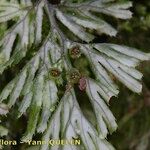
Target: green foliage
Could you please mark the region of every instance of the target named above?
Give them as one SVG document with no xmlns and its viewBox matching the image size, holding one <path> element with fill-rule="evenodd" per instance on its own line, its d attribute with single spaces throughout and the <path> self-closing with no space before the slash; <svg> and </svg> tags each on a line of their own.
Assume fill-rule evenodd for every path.
<svg viewBox="0 0 150 150">
<path fill-rule="evenodd" d="M 117 32 L 115 28 L 104 20 L 102 15 L 106 15 L 121 19 L 127 19 L 131 18 L 132 14 L 128 9 L 132 6 L 131 2 L 117 2 L 110 0 L 78 1 L 63 1 L 55 6 L 53 2 L 48 0 L 40 1 L 27 1 L 23 0 L 19 2 L 12 0 L 11 1 L 1 0 L 0 5 L 0 23 L 8 23 L 13 20 L 13 26 L 8 26 L 0 42 L 0 72 L 2 73 L 7 69 L 22 63 L 23 66 L 19 73 L 4 87 L 0 96 L 0 101 L 4 103 L 11 112 L 17 103 L 18 114 L 18 118 L 27 113 L 28 117 L 27 129 L 21 141 L 31 140 L 36 133 L 44 133 L 42 139 L 47 142 L 50 139 L 66 139 L 79 138 L 83 142 L 80 148 L 70 145 L 61 146 L 61 149 L 78 149 L 95 150 L 93 149 L 111 150 L 115 149 L 106 140 L 108 134 L 116 130 L 117 124 L 113 115 L 108 106 L 110 98 L 118 95 L 118 89 L 113 78 L 116 78 L 134 92 L 140 93 L 142 89 L 142 85 L 139 81 L 142 77 L 141 73 L 134 68 L 140 63 L 138 62 L 150 59 L 149 55 L 131 48 L 114 44 L 100 43 L 94 43 L 95 36 L 105 34 L 111 36 L 116 36 Z M 96 125 L 90 122 L 90 119 L 86 117 L 80 106 L 76 96 L 76 87 L 83 93 L 88 95 L 93 112 Z M 88 66 L 87 72 L 81 67 L 77 68 L 75 64 L 82 58 L 86 59 L 85 66 Z M 45 150 L 54 148 L 47 145 L 43 145 L 38 149 Z M 30 60 L 26 59 L 35 46 L 34 55 L 30 56 Z M 55 146 L 54 149 L 59 149 L 59 146 Z M 50 24 L 47 26 L 42 24 L 44 23 Z M 62 87 L 64 92 L 60 93 Z M 81 90 L 85 88 L 85 92 Z M 65 87 L 69 84 L 69 87 Z"/>
</svg>

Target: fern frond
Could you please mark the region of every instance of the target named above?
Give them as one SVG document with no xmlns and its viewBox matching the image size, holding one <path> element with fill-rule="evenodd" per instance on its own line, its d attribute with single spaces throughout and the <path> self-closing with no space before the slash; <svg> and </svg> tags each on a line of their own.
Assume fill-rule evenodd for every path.
<svg viewBox="0 0 150 150">
<path fill-rule="evenodd" d="M 5 22 L 11 20 L 15 21 L 15 24 L 11 27 L 8 30 L 0 42 L 1 51 L 0 52 L 0 71 L 1 73 L 8 67 L 15 64 L 19 63 L 26 54 L 28 49 L 32 46 L 33 43 L 36 44 L 40 42 L 42 37 L 42 29 L 43 9 L 44 3 L 42 2 L 38 3 L 34 8 L 30 0 L 28 1 L 21 1 L 21 3 L 15 2 L 16 3 L 12 2 L 1 1 L 0 8 L 0 22 Z"/>
<path fill-rule="evenodd" d="M 79 107 L 78 103 L 74 94 L 74 91 L 69 92 L 71 93 L 66 93 L 62 99 L 58 107 L 58 108 L 52 117 L 48 126 L 48 128 L 45 133 L 42 140 L 44 141 L 48 141 L 50 139 L 59 139 L 60 137 L 60 132 L 61 134 L 61 138 L 64 139 L 81 138 L 83 146 L 83 148 L 88 149 L 99 149 L 114 150 L 114 149 L 104 138 L 100 138 L 98 133 L 93 127 L 90 122 L 86 119 Z M 79 149 L 79 147 L 70 145 L 65 145 L 65 146 L 61 148 L 65 150 L 67 149 L 71 149 L 76 150 L 74 149 Z M 41 147 L 41 150 L 44 150 L 48 148 L 48 145 L 45 145 Z M 54 146 L 55 149 L 59 149 L 59 146 Z"/>
<path fill-rule="evenodd" d="M 0 102 L 6 104 L 10 110 L 15 105 L 18 99 L 20 99 L 18 111 L 18 117 L 21 117 L 24 113 L 28 113 L 29 119 L 26 132 L 21 140 L 26 141 L 32 139 L 35 133 L 44 133 L 43 140 L 47 141 L 50 139 L 71 139 L 76 138 L 81 139 L 82 143 L 79 147 L 70 145 L 50 147 L 43 145 L 40 150 L 53 149 L 76 150 L 81 149 L 92 150 L 96 149 L 109 150 L 115 149 L 106 140 L 107 134 L 111 133 L 116 130 L 117 126 L 115 119 L 108 106 L 110 98 L 117 95 L 119 91 L 117 86 L 112 79 L 112 75 L 134 92 L 140 93 L 142 89 L 140 81 L 142 77 L 141 73 L 134 68 L 140 63 L 138 62 L 150 59 L 149 55 L 129 47 L 106 43 L 96 44 L 91 41 L 95 38 L 94 31 L 99 35 L 103 33 L 113 36 L 118 32 L 98 14 L 110 15 L 117 18 L 124 19 L 130 18 L 133 14 L 127 9 L 132 6 L 130 2 L 124 3 L 119 3 L 112 0 L 101 0 L 87 1 L 80 3 L 72 3 L 68 1 L 63 1 L 57 5 L 53 5 L 47 0 L 38 1 L 33 4 L 30 0 L 28 1 L 22 0 L 21 3 L 18 2 L 2 0 L 0 3 L 0 22 L 5 22 L 12 20 L 15 22 L 13 27 L 9 28 L 7 33 L 2 39 L 0 43 L 0 71 L 1 73 L 10 66 L 14 65 L 20 62 L 32 45 L 36 46 L 40 44 L 37 49 L 35 54 L 25 65 L 20 72 L 3 90 L 0 96 Z M 81 90 L 85 90 L 90 100 L 96 119 L 96 127 L 84 115 L 78 103 L 74 89 L 74 85 L 79 85 Z M 87 58 L 94 75 L 93 79 L 89 76 L 84 76 L 82 72 L 73 66 L 71 59 L 73 58 L 80 57 L 81 54 Z M 42 37 L 44 14 L 49 21 L 49 28 L 47 29 L 46 38 L 41 41 Z M 60 86 L 65 87 L 63 96 L 58 94 Z M 19 41 L 17 38 L 19 35 Z"/>
</svg>

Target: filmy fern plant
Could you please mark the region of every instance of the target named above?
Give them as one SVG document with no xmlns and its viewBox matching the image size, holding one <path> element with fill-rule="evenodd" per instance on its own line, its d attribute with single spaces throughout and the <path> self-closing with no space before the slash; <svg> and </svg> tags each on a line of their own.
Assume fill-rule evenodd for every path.
<svg viewBox="0 0 150 150">
<path fill-rule="evenodd" d="M 23 67 L 18 75 L 10 82 L 6 86 L 2 91 L 0 96 L 1 114 L 7 114 L 6 108 L 10 110 L 17 102 L 18 106 L 18 118 L 27 113 L 29 118 L 26 132 L 22 138 L 22 141 L 31 140 L 35 133 L 43 133 L 43 140 L 47 141 L 50 139 L 74 139 L 78 138 L 82 141 L 80 146 L 67 145 L 50 147 L 47 145 L 41 145 L 40 150 L 54 149 L 57 150 L 78 150 L 82 149 L 89 150 L 114 150 L 113 146 L 106 140 L 108 134 L 116 130 L 117 125 L 114 117 L 108 106 L 110 98 L 117 95 L 119 91 L 117 86 L 113 81 L 112 76 L 116 78 L 134 92 L 141 93 L 142 86 L 139 81 L 142 77 L 141 73 L 135 69 L 140 61 L 149 60 L 149 55 L 131 48 L 114 44 L 100 43 L 94 43 L 93 40 L 98 35 L 105 34 L 111 36 L 115 36 L 118 31 L 105 21 L 103 15 L 106 15 L 121 19 L 127 19 L 131 18 L 132 14 L 128 9 L 132 6 L 131 2 L 126 2 L 122 3 L 112 0 L 85 0 L 75 2 L 70 0 L 0 0 L 0 26 L 5 31 L 0 42 L 0 73 L 2 74 L 5 70 L 22 62 L 23 58 L 26 58 L 34 46 L 34 56 L 32 53 L 30 60 L 26 59 Z M 96 125 L 90 122 L 88 117 L 87 119 L 79 106 L 74 88 L 76 86 L 81 92 L 88 95 L 93 111 L 95 115 Z M 90 69 L 92 75 L 87 74 L 73 65 L 73 61 L 83 56 L 88 59 Z M 61 88 L 65 89 L 63 94 L 59 94 Z"/>
</svg>

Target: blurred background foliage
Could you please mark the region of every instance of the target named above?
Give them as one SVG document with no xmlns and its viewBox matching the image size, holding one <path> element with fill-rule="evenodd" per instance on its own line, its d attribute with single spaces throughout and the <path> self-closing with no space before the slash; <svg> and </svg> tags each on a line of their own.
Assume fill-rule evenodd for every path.
<svg viewBox="0 0 150 150">
<path fill-rule="evenodd" d="M 120 85 L 120 93 L 117 100 L 115 97 L 111 102 L 111 108 L 117 120 L 118 124 L 118 130 L 109 137 L 113 145 L 119 150 L 150 150 L 150 62 L 144 62 L 139 65 L 138 69 L 143 73 L 143 91 L 140 96 L 130 91 L 124 86 Z M 150 1 L 146 0 L 133 0 L 133 6 L 132 10 L 133 14 L 133 18 L 129 21 L 123 22 L 119 20 L 117 25 L 119 32 L 116 38 L 108 38 L 108 41 L 119 44 L 123 44 L 140 49 L 142 51 L 146 52 L 150 52 Z"/>
<path fill-rule="evenodd" d="M 120 93 L 118 98 L 112 98 L 110 104 L 111 109 L 118 122 L 118 130 L 107 138 L 115 146 L 117 150 L 150 150 L 150 62 L 144 62 L 139 65 L 138 69 L 143 73 L 143 91 L 140 96 L 134 93 L 129 90 L 124 86 L 117 81 L 119 85 L 120 89 Z M 133 4 L 132 13 L 133 11 L 133 18 L 127 21 L 114 19 L 105 16 L 109 21 L 118 29 L 118 33 L 117 37 L 110 37 L 103 35 L 94 40 L 97 42 L 107 42 L 126 45 L 137 48 L 145 52 L 150 52 L 150 0 L 132 0 Z M 0 118 L 2 126 L 0 126 L 0 130 L 2 130 L 4 135 L 8 132 L 7 129 L 3 130 L 5 126 L 9 129 L 9 133 L 6 138 L 11 140 L 15 139 L 19 141 L 26 128 L 27 120 L 27 116 L 21 117 L 19 120 L 15 117 L 17 112 L 13 108 L 10 113 L 5 117 Z M 0 78 L 1 90 L 19 71 L 22 66 L 22 64 L 15 67 L 8 69 Z M 85 113 L 90 119 L 92 115 L 89 111 L 90 106 L 86 96 L 81 91 L 77 91 L 77 95 L 79 102 Z M 88 63 L 83 56 L 74 62 L 74 66 L 86 74 L 90 74 L 90 70 L 88 70 Z M 7 150 L 11 149 L 18 150 L 22 150 L 27 149 L 26 145 L 18 145 L 15 147 L 9 147 L 3 148 Z M 2 36 L 4 31 L 5 31 L 6 25 L 0 24 L 0 37 Z M 74 2 L 81 1 L 85 1 L 83 0 L 71 0 Z M 118 0 L 121 1 L 128 1 L 126 0 Z M 33 52 L 34 48 L 30 51 Z M 40 136 L 39 134 L 35 139 Z M 33 150 L 37 148 L 35 147 Z"/>
</svg>

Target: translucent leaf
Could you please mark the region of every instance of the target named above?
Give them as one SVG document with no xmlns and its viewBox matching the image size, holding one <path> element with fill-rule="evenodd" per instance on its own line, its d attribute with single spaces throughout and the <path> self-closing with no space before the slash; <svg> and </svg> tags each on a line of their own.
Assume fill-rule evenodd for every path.
<svg viewBox="0 0 150 150">
<path fill-rule="evenodd" d="M 0 103 L 0 115 L 6 115 L 9 111 L 9 109 L 7 105 L 3 103 Z"/>
<path fill-rule="evenodd" d="M 112 48 L 112 50 L 119 52 L 128 56 L 131 57 L 135 58 L 142 61 L 145 60 L 149 60 L 150 59 L 149 55 L 138 50 L 137 49 L 125 46 L 113 44 L 103 44 L 101 45 L 105 45 L 111 48 Z"/>
<path fill-rule="evenodd" d="M 18 83 L 17 81 L 16 85 L 12 91 L 11 95 L 10 93 L 9 103 L 8 101 L 8 106 L 11 107 L 15 104 L 16 100 L 19 96 L 25 82 L 25 81 L 27 74 L 26 75 L 27 71 L 26 73 L 27 70 L 24 70 L 18 78 L 17 77 Z"/>
<path fill-rule="evenodd" d="M 87 150 L 96 149 L 100 149 L 100 148 L 108 150 L 114 150 L 114 148 L 108 143 L 103 139 L 100 139 L 97 132 L 93 128 L 92 126 L 87 120 L 82 113 L 77 103 L 76 98 L 72 90 L 72 94 L 67 92 L 61 101 L 55 113 L 52 117 L 50 122 L 48 128 L 45 133 L 42 140 L 47 141 L 51 138 L 54 139 L 60 139 L 60 133 L 62 133 L 62 125 L 66 127 L 66 132 L 63 134 L 61 134 L 61 137 L 63 137 L 66 139 L 70 139 L 80 137 L 83 143 L 83 144 Z M 67 148 L 76 150 L 79 148 L 75 146 L 70 146 Z M 41 150 L 44 150 L 48 148 L 48 145 L 42 145 Z M 51 149 L 58 149 L 59 147 L 60 146 L 56 145 L 50 148 Z M 66 119 L 62 119 L 62 114 L 65 118 Z M 61 118 L 63 122 L 62 123 L 61 125 Z M 67 105 L 68 107 L 65 106 Z M 63 111 L 64 113 L 61 112 Z M 67 101 L 66 99 L 67 97 Z M 67 111 L 66 109 L 67 107 Z"/>
<path fill-rule="evenodd" d="M 29 116 L 29 122 L 28 120 L 27 130 L 23 138 L 22 137 L 22 141 L 24 141 L 31 140 L 34 133 L 35 133 L 36 127 L 38 120 L 41 107 L 42 103 L 43 89 L 44 83 L 44 79 L 42 74 L 40 74 L 35 82 L 33 89 L 33 97 L 32 101 L 31 108 Z M 34 121 L 33 119 L 34 117 Z"/>
<path fill-rule="evenodd" d="M 73 13 L 72 17 L 70 14 L 71 19 L 78 24 L 86 28 L 92 29 L 96 30 L 98 34 L 104 33 L 109 35 L 111 36 L 115 36 L 117 32 L 112 26 L 108 24 L 104 21 L 99 18 L 98 18 L 95 16 L 94 16 L 87 11 L 86 12 L 82 11 L 81 14 L 78 14 L 78 12 L 75 16 Z"/>
<path fill-rule="evenodd" d="M 32 85 L 33 84 L 31 84 L 35 76 L 36 71 L 38 70 L 40 60 L 39 62 L 39 56 L 35 56 L 35 58 L 33 58 L 33 61 L 32 59 L 30 63 L 29 61 L 28 71 L 28 75 L 25 83 L 23 88 L 21 92 L 21 95 L 25 95 L 29 93 L 31 89 Z"/>
<path fill-rule="evenodd" d="M 41 2 L 38 6 L 37 8 L 36 19 L 36 36 L 35 34 L 36 38 L 35 38 L 37 43 L 39 43 L 41 41 L 42 35 L 42 29 L 43 15 L 43 9 L 44 3 L 42 0 Z"/>
<path fill-rule="evenodd" d="M 100 45 L 97 45 L 94 47 L 102 53 L 106 54 L 108 56 L 114 58 L 112 59 L 117 59 L 117 61 L 119 61 L 121 63 L 130 67 L 135 67 L 139 62 L 140 61 L 131 57 L 129 57 L 125 55 L 112 50 L 104 46 L 104 47 Z"/>
<path fill-rule="evenodd" d="M 9 84 L 8 83 L 6 87 L 5 85 L 5 87 L 1 93 L 0 98 L 1 103 L 3 100 L 7 99 L 10 94 L 12 91 L 14 87 L 16 80 L 12 80 Z"/>
<path fill-rule="evenodd" d="M 61 11 L 57 10 L 56 13 L 58 19 L 68 28 L 69 28 L 70 32 L 71 31 L 82 40 L 88 42 L 89 42 L 94 39 L 94 35 L 93 37 L 92 35 L 85 32 L 84 28 L 81 27 L 74 22 L 73 21 L 72 22 L 70 18 L 64 15 L 63 14 Z"/>
<path fill-rule="evenodd" d="M 100 56 L 97 57 L 97 58 L 99 62 L 113 74 L 124 84 L 130 89 L 135 92 L 140 93 L 142 89 L 142 87 L 141 83 L 136 80 L 127 73 L 123 71 L 117 66 L 113 63 L 112 62 L 112 61 L 107 59 L 107 58 Z M 95 58 L 94 54 L 93 57 Z"/>
<path fill-rule="evenodd" d="M 0 23 L 3 22 L 5 22 L 12 19 L 13 18 L 17 16 L 21 16 L 20 15 L 22 12 L 18 9 L 20 8 L 11 7 L 11 4 L 10 7 L 6 9 L 6 7 L 4 12 L 0 12 Z M 1 11 L 4 9 L 0 9 Z"/>
<path fill-rule="evenodd" d="M 57 88 L 54 82 L 52 81 L 46 81 L 43 93 L 43 101 L 42 112 L 38 126 L 37 131 L 40 132 L 44 132 L 47 127 L 47 123 L 50 117 L 52 112 L 51 113 L 51 108 L 55 106 L 58 98 L 57 95 Z"/>
<path fill-rule="evenodd" d="M 15 64 L 18 64 L 23 57 L 25 56 L 28 49 L 27 48 L 31 47 L 34 42 L 36 42 L 37 45 L 40 41 L 41 43 L 42 33 L 43 11 L 44 4 L 42 0 L 39 4 L 35 5 L 35 8 L 31 9 L 32 8 L 32 4 L 30 0 L 28 1 L 21 1 L 21 4 L 19 3 L 14 4 L 14 2 L 7 2 L 3 1 L 1 2 L 2 4 L 0 8 L 0 10 L 2 9 L 1 8 L 5 10 L 11 11 L 11 9 L 17 9 L 19 10 L 18 14 L 19 18 L 16 19 L 16 24 L 7 31 L 4 37 L 0 42 L 1 49 L 0 54 L 0 71 L 1 73 L 8 67 Z M 11 20 L 14 16 L 12 12 L 9 12 L 8 18 L 6 17 L 4 17 L 5 21 Z M 0 13 L 0 15 L 3 15 L 1 11 Z M 14 49 L 14 50 L 12 49 L 13 47 Z M 1 16 L 0 19 L 1 21 Z"/>
<path fill-rule="evenodd" d="M 131 90 L 135 92 L 140 93 L 142 89 L 142 85 L 141 84 L 138 80 L 139 80 L 142 78 L 142 74 L 140 72 L 136 71 L 135 67 L 140 61 L 141 60 L 148 60 L 149 58 L 149 56 L 142 52 L 138 52 L 138 51 L 127 47 L 111 44 L 94 44 L 92 48 L 92 46 L 86 46 L 82 47 L 83 52 L 88 56 L 90 60 L 94 65 L 91 65 L 95 68 L 94 73 L 95 71 L 96 75 L 100 81 L 106 85 L 105 81 L 110 81 L 106 83 L 111 83 L 108 76 L 107 72 L 105 72 L 105 69 L 110 72 L 115 76 L 125 85 Z M 103 75 L 105 74 L 106 76 L 102 78 L 102 76 L 100 76 L 101 73 L 99 69 L 101 69 Z M 101 53 L 99 53 L 93 49 L 93 47 L 100 52 Z M 111 90 L 114 91 L 117 95 L 117 91 L 115 92 L 115 90 Z M 101 79 L 106 79 L 107 76 L 107 80 L 103 80 Z M 122 48 L 125 51 L 121 51 Z M 117 49 L 118 47 L 121 49 Z M 131 50 L 133 51 L 130 52 L 130 49 Z M 89 50 L 90 52 L 86 51 Z M 97 71 L 99 74 L 96 73 Z M 116 87 L 112 88 L 115 89 L 115 88 Z"/>
<path fill-rule="evenodd" d="M 22 116 L 22 114 L 26 112 L 27 108 L 31 105 L 32 97 L 33 96 L 32 93 L 29 93 L 25 96 L 24 97 L 21 103 L 18 111 L 19 111 L 18 117 Z"/>
<path fill-rule="evenodd" d="M 5 136 L 8 134 L 8 129 L 0 125 L 0 137 Z"/>
<path fill-rule="evenodd" d="M 104 91 L 99 87 L 101 86 L 97 86 L 99 85 L 95 83 L 91 80 L 86 81 L 88 82 L 87 89 L 87 93 L 91 101 L 91 103 L 93 106 L 95 113 L 97 119 L 100 124 L 99 125 L 99 131 L 103 132 L 102 133 L 102 137 L 103 135 L 104 137 L 105 138 L 107 134 L 107 130 L 105 124 L 104 126 L 104 122 L 105 122 L 107 126 L 110 131 L 111 132 L 115 131 L 117 127 L 117 125 L 114 117 L 108 107 L 103 100 L 104 98 L 108 102 L 113 95 L 107 95 L 110 93 L 104 93 Z M 101 94 L 101 98 L 100 96 Z"/>
<path fill-rule="evenodd" d="M 81 49 L 83 52 L 88 58 L 90 62 L 91 68 L 96 76 L 96 79 L 104 86 L 106 86 L 106 88 L 114 93 L 114 95 L 117 95 L 118 93 L 119 92 L 117 87 L 112 80 L 105 69 L 101 64 L 99 64 L 97 59 L 93 59 L 93 57 L 91 57 L 91 52 L 89 51 L 93 48 L 91 47 L 81 46 Z"/>
<path fill-rule="evenodd" d="M 98 7 L 97 3 L 93 3 L 90 5 L 95 6 L 90 8 L 89 6 L 89 8 L 90 10 L 102 13 L 113 16 L 117 18 L 126 19 L 128 19 L 132 17 L 132 13 L 128 10 L 125 10 L 131 7 L 132 5 L 132 3 L 130 2 L 126 2 L 124 3 L 118 3 L 114 4 L 114 3 L 106 5 L 101 5 L 101 3 Z"/>
</svg>

